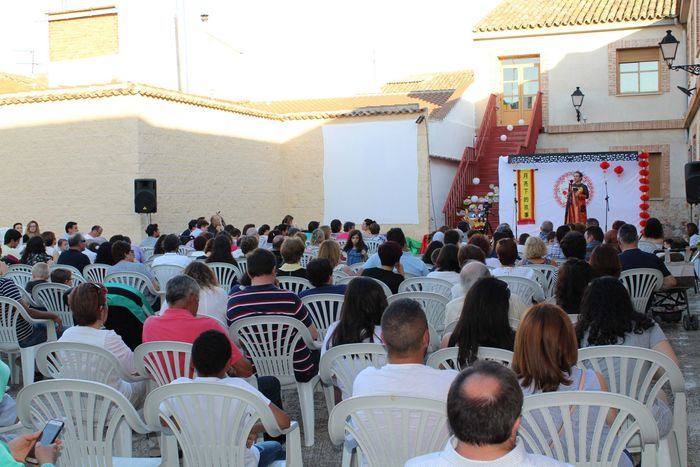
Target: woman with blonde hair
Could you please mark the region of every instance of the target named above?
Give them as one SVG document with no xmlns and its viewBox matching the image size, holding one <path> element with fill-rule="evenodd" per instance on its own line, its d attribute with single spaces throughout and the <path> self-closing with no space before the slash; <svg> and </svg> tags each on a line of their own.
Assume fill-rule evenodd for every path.
<svg viewBox="0 0 700 467">
<path fill-rule="evenodd" d="M 343 264 L 341 264 L 341 250 L 339 244 L 333 240 L 325 240 L 320 244 L 317 259 L 327 259 L 334 271 L 338 270 L 343 272 L 348 275 L 356 275 L 350 268 Z"/>
<path fill-rule="evenodd" d="M 41 232 L 38 225 L 37 221 L 32 220 L 27 223 L 26 228 L 25 234 L 23 236 L 23 243 L 27 243 L 30 239 L 34 237 L 41 236 Z"/>
<path fill-rule="evenodd" d="M 524 245 L 523 258 L 519 265 L 523 266 L 533 264 L 540 264 L 551 265 L 556 267 L 557 263 L 552 259 L 547 258 L 548 250 L 547 252 L 547 247 L 542 239 L 537 236 L 529 236 Z"/>
<path fill-rule="evenodd" d="M 318 255 L 318 251 L 321 244 L 325 239 L 325 233 L 319 228 L 312 231 L 309 242 L 309 246 L 306 249 L 305 253 L 314 256 L 314 257 Z"/>
</svg>

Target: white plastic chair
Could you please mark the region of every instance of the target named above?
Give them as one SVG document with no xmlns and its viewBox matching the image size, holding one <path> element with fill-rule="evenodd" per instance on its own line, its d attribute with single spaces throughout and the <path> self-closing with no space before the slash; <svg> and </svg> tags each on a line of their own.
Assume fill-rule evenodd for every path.
<svg viewBox="0 0 700 467">
<path fill-rule="evenodd" d="M 497 279 L 505 281 L 512 294 L 517 295 L 527 307 L 533 302 L 535 294 L 542 288 L 536 281 L 522 277 L 510 275 L 512 276 L 498 276 Z"/>
<path fill-rule="evenodd" d="M 310 314 L 312 320 L 318 331 L 319 335 L 318 340 L 322 342 L 325 337 L 328 327 L 334 322 L 339 320 L 340 313 L 345 296 L 338 294 L 312 294 L 302 298 L 303 303 Z"/>
<path fill-rule="evenodd" d="M 332 274 L 333 280 L 333 285 L 337 285 L 341 284 L 340 280 L 349 277 L 351 278 L 355 276 L 350 276 L 341 270 L 334 270 Z"/>
<path fill-rule="evenodd" d="M 61 269 L 66 270 L 71 272 L 72 282 L 72 286 L 74 287 L 82 283 L 85 283 L 86 281 L 84 277 L 80 271 L 76 268 L 72 266 L 63 264 L 54 264 L 49 267 L 50 271 L 55 271 L 53 270 Z"/>
<path fill-rule="evenodd" d="M 243 466 L 247 439 L 253 425 L 259 420 L 263 425 L 266 432 L 273 436 L 286 435 L 286 465 L 294 467 L 302 467 L 301 444 L 298 423 L 293 421 L 288 429 L 280 428 L 270 408 L 258 397 L 242 388 L 208 383 L 185 383 L 159 387 L 148 395 L 144 408 L 144 416 L 147 423 L 156 430 L 163 421 L 176 438 L 182 450 L 184 465 L 191 467 L 226 466 Z M 249 416 L 252 411 L 255 415 Z"/>
<path fill-rule="evenodd" d="M 186 256 L 190 256 L 188 255 L 196 250 L 193 248 L 182 245 L 178 248 L 178 255 Z"/>
<path fill-rule="evenodd" d="M 576 325 L 579 319 L 579 314 L 567 314 L 567 315 L 574 326 Z"/>
<path fill-rule="evenodd" d="M 417 301 L 421 306 L 426 315 L 429 325 L 438 335 L 442 335 L 445 327 L 445 318 L 446 306 L 450 299 L 442 295 L 430 292 L 403 292 L 387 297 L 388 305 L 399 299 L 411 299 Z"/>
<path fill-rule="evenodd" d="M 315 258 L 315 255 L 310 254 L 308 253 L 304 253 L 301 258 L 300 260 L 300 264 L 302 268 L 306 268 L 309 262 Z"/>
<path fill-rule="evenodd" d="M 144 262 L 148 261 L 153 255 L 154 249 L 154 247 L 140 247 L 143 253 L 143 258 Z"/>
<path fill-rule="evenodd" d="M 426 365 L 437 369 L 450 368 L 460 371 L 464 368 L 458 363 L 458 353 L 459 349 L 456 347 L 447 347 L 431 354 L 427 360 Z M 513 356 L 513 352 L 506 350 L 497 348 L 480 346 L 478 350 L 477 359 L 482 360 L 496 361 L 510 367 L 512 363 Z"/>
<path fill-rule="evenodd" d="M 322 355 L 319 366 L 319 374 L 323 387 L 329 416 L 335 405 L 334 385 L 341 390 L 343 400 L 351 397 L 353 384 L 356 377 L 362 370 L 371 366 L 379 368 L 386 364 L 387 350 L 382 344 L 375 343 L 342 344 L 331 348 Z"/>
<path fill-rule="evenodd" d="M 364 269 L 365 262 L 359 262 L 349 266 L 350 270 L 354 273 L 357 273 Z"/>
<path fill-rule="evenodd" d="M 522 267 L 525 267 L 532 269 L 539 273 L 535 275 L 537 281 L 543 289 L 545 293 L 545 298 L 549 298 L 555 296 L 556 281 L 557 283 L 558 268 L 554 266 L 545 264 L 529 264 Z"/>
<path fill-rule="evenodd" d="M 8 273 L 11 272 L 21 272 L 28 273 L 31 275 L 32 270 L 32 266 L 31 266 L 24 264 L 13 264 L 15 265 L 10 265 L 8 268 Z"/>
<path fill-rule="evenodd" d="M 193 378 L 194 374 L 194 370 L 191 364 L 191 352 L 192 344 L 180 342 L 168 341 L 157 341 L 140 344 L 134 351 L 134 362 L 138 373 L 143 376 L 150 375 L 157 386 L 163 386 L 168 384 L 178 378 L 183 377 Z"/>
<path fill-rule="evenodd" d="M 357 456 L 367 462 L 361 464 L 373 467 L 401 467 L 411 458 L 443 449 L 449 437 L 445 405 L 445 401 L 403 396 L 359 396 L 345 400 L 336 405 L 329 418 L 328 426 L 331 442 L 337 445 L 344 442 L 343 457 L 343 466 L 351 466 L 352 450 L 356 442 Z M 354 443 L 346 439 L 346 434 L 351 436 Z"/>
<path fill-rule="evenodd" d="M 116 390 L 104 384 L 95 382 L 69 379 L 57 379 L 38 382 L 25 387 L 19 393 L 17 399 L 17 409 L 20 420 L 26 426 L 40 431 L 49 420 L 58 418 L 65 424 L 60 436 L 62 443 L 60 465 L 69 466 L 97 465 L 106 467 L 119 466 L 137 466 L 142 467 L 159 466 L 166 458 L 132 458 L 132 431 L 142 434 L 146 434 L 161 427 L 148 428 L 140 418 L 135 409 L 124 396 Z"/>
<path fill-rule="evenodd" d="M 526 450 L 553 458 L 559 461 L 581 466 L 600 467 L 616 466 L 629 442 L 636 437 L 641 437 L 642 467 L 656 465 L 657 446 L 659 439 L 658 430 L 652 415 L 644 405 L 626 396 L 611 393 L 594 391 L 564 391 L 536 394 L 524 398 L 519 435 L 523 440 Z M 608 426 L 605 421 L 610 408 L 616 410 L 614 422 Z M 602 435 L 604 427 L 610 427 L 606 437 Z M 592 430 L 592 438 L 588 440 L 586 434 Z M 577 414 L 576 421 L 572 415 Z"/>
<path fill-rule="evenodd" d="M 247 259 L 248 258 L 238 258 L 236 259 L 237 263 L 242 275 L 246 275 L 248 270 Z"/>
<path fill-rule="evenodd" d="M 59 315 L 64 327 L 74 326 L 73 314 L 69 307 L 64 301 L 64 295 L 70 291 L 72 288 L 64 284 L 54 283 L 49 283 L 36 284 L 32 290 L 32 298 L 34 302 L 44 307 L 47 311 L 55 313 Z"/>
<path fill-rule="evenodd" d="M 157 296 L 159 292 L 154 289 L 153 284 L 149 278 L 144 274 L 133 272 L 119 272 L 117 273 L 108 274 L 104 279 L 104 283 L 114 283 L 126 285 L 134 288 L 145 295 L 147 291 L 153 296 Z"/>
<path fill-rule="evenodd" d="M 286 290 L 291 291 L 298 295 L 302 291 L 313 288 L 313 286 L 307 279 L 299 277 L 291 276 L 278 276 L 277 278 L 280 288 Z"/>
<path fill-rule="evenodd" d="M 682 372 L 669 357 L 657 351 L 638 347 L 619 345 L 585 347 L 579 350 L 577 367 L 591 369 L 605 376 L 610 392 L 628 396 L 642 403 L 651 411 L 655 401 L 666 385 L 673 395 L 673 424 L 671 433 L 660 441 L 663 448 L 669 451 L 672 465 L 687 466 L 687 432 L 688 424 L 685 382 Z"/>
<path fill-rule="evenodd" d="M 406 278 L 399 286 L 398 291 L 399 293 L 406 292 L 430 292 L 445 296 L 448 300 L 452 300 L 452 293 L 451 291 L 453 284 L 443 279 L 428 277 L 416 277 L 414 278 Z"/>
<path fill-rule="evenodd" d="M 88 282 L 103 283 L 104 279 L 107 274 L 107 270 L 109 266 L 105 264 L 91 264 L 84 267 L 83 272 L 84 277 L 86 278 Z"/>
<path fill-rule="evenodd" d="M 367 252 L 368 256 L 377 253 L 379 246 L 383 243 L 377 240 L 367 240 L 366 239 L 365 244 L 367 248 Z"/>
<path fill-rule="evenodd" d="M 29 347 L 20 347 L 18 342 L 32 334 L 30 333 L 17 331 L 18 323 L 21 318 L 30 325 L 40 323 L 46 325 L 47 341 L 55 341 L 57 337 L 55 328 L 52 320 L 39 320 L 31 318 L 22 305 L 18 302 L 9 298 L 0 296 L 0 352 L 8 354 L 9 365 L 11 369 L 12 381 L 18 385 L 18 374 L 15 363 L 16 355 L 20 353 L 21 361 L 23 382 L 25 386 L 34 382 L 35 352 L 39 344 Z"/>
<path fill-rule="evenodd" d="M 242 279 L 243 275 L 238 267 L 230 263 L 216 262 L 206 263 L 214 272 L 221 287 L 225 289 L 227 292 L 230 290 L 235 279 L 239 281 Z"/>
<path fill-rule="evenodd" d="M 23 290 L 26 290 L 26 286 L 28 282 L 30 282 L 32 277 L 31 273 L 23 270 L 17 269 L 15 270 L 10 270 L 2 277 L 9 279 L 13 281 L 17 287 Z"/>
<path fill-rule="evenodd" d="M 244 318 L 234 321 L 229 328 L 229 333 L 235 344 L 246 351 L 253 363 L 259 376 L 274 376 L 278 378 L 282 386 L 288 388 L 295 387 L 299 396 L 302 418 L 305 446 L 314 446 L 314 405 L 313 394 L 314 388 L 319 381 L 318 374 L 305 383 L 297 382 L 294 375 L 294 350 L 298 342 L 302 341 L 310 350 L 318 349 L 317 343 L 313 341 L 309 330 L 297 319 L 285 316 L 260 316 L 258 317 Z"/>
<path fill-rule="evenodd" d="M 645 315 L 647 305 L 653 292 L 661 288 L 663 281 L 663 275 L 659 270 L 647 268 L 638 268 L 623 271 L 620 275 L 620 280 L 629 292 L 633 304 L 636 311 Z"/>
<path fill-rule="evenodd" d="M 163 254 L 154 254 L 144 261 L 144 264 L 150 269 L 155 259 L 161 256 L 163 256 Z"/>
<path fill-rule="evenodd" d="M 167 282 L 173 277 L 181 274 L 184 269 L 182 266 L 170 264 L 166 264 L 162 265 L 153 266 L 151 269 L 157 280 L 160 286 L 161 292 L 159 293 L 163 296 L 166 289 Z"/>
</svg>

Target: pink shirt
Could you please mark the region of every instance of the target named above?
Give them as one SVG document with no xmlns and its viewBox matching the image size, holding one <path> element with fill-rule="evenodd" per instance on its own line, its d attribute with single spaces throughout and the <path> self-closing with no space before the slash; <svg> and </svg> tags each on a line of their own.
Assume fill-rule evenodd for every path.
<svg viewBox="0 0 700 467">
<path fill-rule="evenodd" d="M 216 330 L 222 332 L 228 337 L 231 344 L 232 352 L 230 363 L 234 364 L 243 357 L 242 353 L 238 347 L 231 341 L 227 331 L 219 322 L 212 318 L 204 316 L 195 317 L 188 310 L 175 308 L 169 308 L 159 316 L 151 316 L 147 318 L 143 326 L 142 339 L 143 343 L 157 341 L 173 341 L 191 343 L 204 332 L 210 330 Z"/>
</svg>

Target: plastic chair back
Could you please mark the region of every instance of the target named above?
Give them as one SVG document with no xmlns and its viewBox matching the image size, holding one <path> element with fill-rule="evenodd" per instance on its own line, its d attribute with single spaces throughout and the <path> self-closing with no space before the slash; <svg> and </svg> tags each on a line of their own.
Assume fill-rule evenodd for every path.
<svg viewBox="0 0 700 467">
<path fill-rule="evenodd" d="M 26 285 L 30 282 L 32 277 L 31 272 L 27 272 L 23 270 L 19 269 L 12 270 L 11 268 L 4 276 L 5 278 L 10 279 L 14 282 L 17 287 L 23 290 L 26 290 Z"/>
<path fill-rule="evenodd" d="M 144 274 L 133 272 L 121 272 L 109 274 L 104 278 L 104 283 L 114 283 L 126 285 L 134 288 L 145 295 L 146 292 L 151 292 L 154 296 L 157 292 L 153 288 L 151 280 Z"/>
<path fill-rule="evenodd" d="M 398 293 L 407 292 L 429 292 L 444 296 L 450 301 L 452 298 L 452 290 L 453 284 L 443 279 L 428 277 L 416 277 L 414 278 L 406 278 L 399 286 Z"/>
<path fill-rule="evenodd" d="M 387 350 L 381 343 L 360 343 L 358 344 L 348 344 L 332 347 L 324 353 L 320 360 L 319 373 L 322 382 L 327 386 L 336 386 L 341 390 L 343 401 L 351 396 L 354 380 L 361 371 L 371 366 L 379 368 L 386 364 Z M 334 403 L 328 409 L 332 410 Z"/>
<path fill-rule="evenodd" d="M 557 283 L 558 268 L 554 266 L 545 264 L 530 264 L 523 266 L 534 270 L 539 273 L 535 275 L 537 281 L 543 289 L 545 293 L 545 297 L 548 298 L 555 296 L 556 281 Z"/>
<path fill-rule="evenodd" d="M 109 266 L 105 264 L 91 264 L 84 267 L 83 274 L 88 282 L 103 283 Z"/>
<path fill-rule="evenodd" d="M 151 270 L 157 279 L 161 289 L 164 291 L 166 288 L 167 282 L 173 277 L 181 274 L 184 269 L 182 266 L 170 264 L 164 264 L 162 265 L 152 266 Z"/>
<path fill-rule="evenodd" d="M 450 368 L 460 371 L 464 368 L 458 362 L 458 347 L 447 347 L 431 354 L 427 360 L 426 365 L 437 369 Z M 480 346 L 478 350 L 477 359 L 482 360 L 496 361 L 510 367 L 512 363 L 513 356 L 513 352 L 507 350 L 490 347 Z"/>
<path fill-rule="evenodd" d="M 291 291 L 298 295 L 302 291 L 313 288 L 313 286 L 307 279 L 299 277 L 291 276 L 278 276 L 277 279 L 279 283 L 279 287 L 286 290 Z"/>
<path fill-rule="evenodd" d="M 134 352 L 134 360 L 136 368 L 139 374 L 143 376 L 150 375 L 158 386 L 163 386 L 168 384 L 178 378 L 183 377 L 193 378 L 195 373 L 191 361 L 191 352 L 192 344 L 180 342 L 168 341 L 159 341 L 157 342 L 150 342 L 139 345 Z"/>
<path fill-rule="evenodd" d="M 220 262 L 214 262 L 210 263 L 206 263 L 214 272 L 221 287 L 225 289 L 228 293 L 236 279 L 240 281 L 243 276 L 239 268 L 232 264 Z"/>
<path fill-rule="evenodd" d="M 319 335 L 318 339 L 322 341 L 325 337 L 328 327 L 334 322 L 339 320 L 341 310 L 344 299 L 344 295 L 334 294 L 312 294 L 301 298 L 311 316 L 311 318 L 318 331 Z"/>
<path fill-rule="evenodd" d="M 53 271 L 57 269 L 63 269 L 71 272 L 72 278 L 72 286 L 74 287 L 82 283 L 85 283 L 86 281 L 84 277 L 80 271 L 76 268 L 72 266 L 64 264 L 54 264 L 49 267 L 50 271 Z"/>
<path fill-rule="evenodd" d="M 663 282 L 663 275 L 659 270 L 647 268 L 639 268 L 621 271 L 620 280 L 629 292 L 634 307 L 637 312 L 645 314 L 647 306 L 653 292 L 659 289 Z"/>
<path fill-rule="evenodd" d="M 48 311 L 55 313 L 59 315 L 64 326 L 74 326 L 73 315 L 64 298 L 65 294 L 70 292 L 71 288 L 65 284 L 51 283 L 49 282 L 38 284 L 32 289 L 32 295 L 33 301 L 43 306 Z"/>
<path fill-rule="evenodd" d="M 390 304 L 397 300 L 405 298 L 417 301 L 421 306 L 426 315 L 429 325 L 438 335 L 442 335 L 445 327 L 445 318 L 446 306 L 450 299 L 442 295 L 430 292 L 402 292 L 389 297 L 387 301 Z"/>
<path fill-rule="evenodd" d="M 512 294 L 517 295 L 525 305 L 529 306 L 533 302 L 534 296 L 540 285 L 535 281 L 524 277 L 514 276 L 498 276 L 497 279 L 505 281 Z"/>
</svg>

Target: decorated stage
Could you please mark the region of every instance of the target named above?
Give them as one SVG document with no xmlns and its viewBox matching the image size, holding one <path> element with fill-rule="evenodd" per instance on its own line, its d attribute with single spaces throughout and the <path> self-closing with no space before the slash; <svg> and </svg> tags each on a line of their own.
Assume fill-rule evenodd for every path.
<svg viewBox="0 0 700 467">
<path fill-rule="evenodd" d="M 633 152 L 591 152 L 587 153 L 528 154 L 504 156 L 499 158 L 499 219 L 509 224 L 520 233 L 537 234 L 542 221 L 551 220 L 555 227 L 565 223 L 568 189 L 576 171 L 583 173 L 582 182 L 589 189 L 586 204 L 587 217 L 599 219 L 601 228 L 607 230 L 616 219 L 625 220 L 642 228 L 648 215 L 649 185 L 648 154 Z"/>
</svg>

